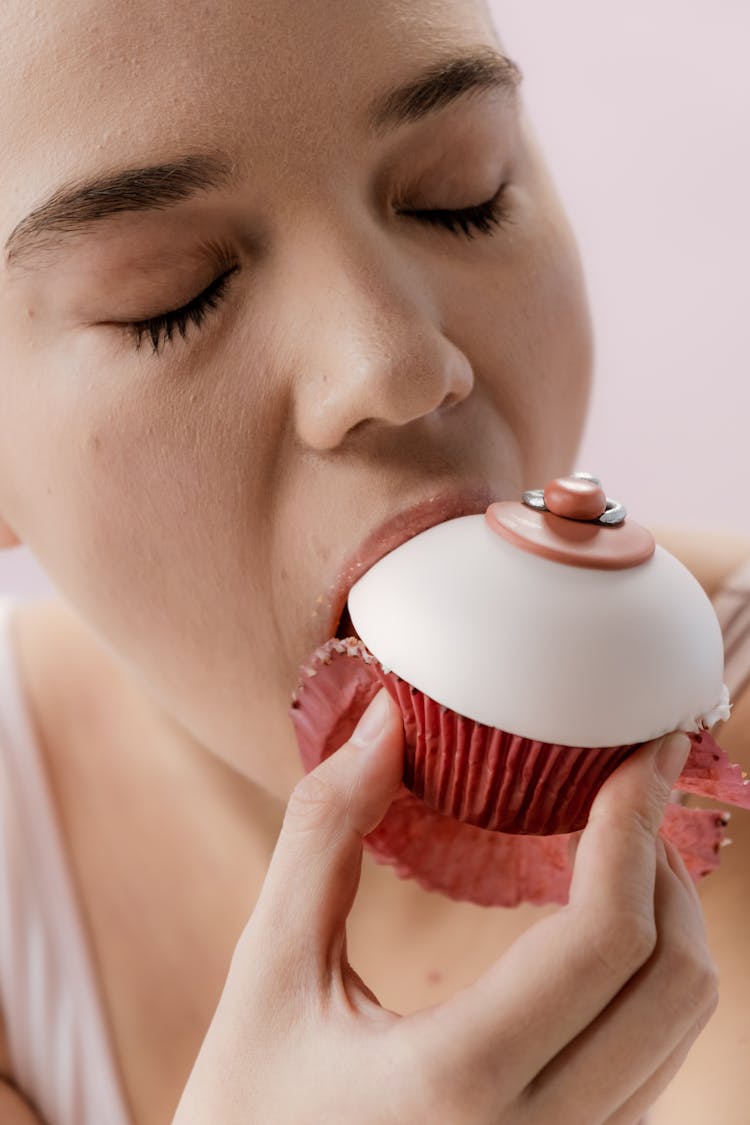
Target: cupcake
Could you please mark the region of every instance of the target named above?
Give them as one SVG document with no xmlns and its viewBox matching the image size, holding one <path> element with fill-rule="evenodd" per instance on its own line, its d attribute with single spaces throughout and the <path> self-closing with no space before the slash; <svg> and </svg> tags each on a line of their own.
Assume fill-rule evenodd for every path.
<svg viewBox="0 0 750 1125">
<path fill-rule="evenodd" d="M 515 500 L 491 503 L 484 515 L 463 516 L 440 523 L 401 544 L 369 569 L 350 589 L 347 610 L 352 636 L 331 638 L 304 663 L 290 710 L 305 767 L 310 770 L 347 739 L 370 698 L 384 685 L 402 710 L 406 756 L 402 790 L 393 809 L 367 842 L 380 858 L 415 877 L 440 842 L 442 872 L 449 871 L 457 854 L 494 856 L 507 866 L 509 846 L 516 857 L 543 855 L 549 867 L 564 868 L 565 836 L 583 827 L 598 789 L 609 774 L 641 744 L 675 729 L 687 730 L 702 753 L 719 751 L 707 731 L 729 715 L 728 691 L 723 682 L 723 642 L 712 605 L 696 579 L 615 501 L 606 498 L 597 479 L 579 472 Z M 487 902 L 486 893 L 462 889 L 456 896 Z M 508 892 L 493 890 L 489 900 L 507 902 Z M 429 862 L 427 885 L 435 886 L 435 865 Z M 557 898 L 523 895 L 534 901 L 561 901 Z"/>
</svg>

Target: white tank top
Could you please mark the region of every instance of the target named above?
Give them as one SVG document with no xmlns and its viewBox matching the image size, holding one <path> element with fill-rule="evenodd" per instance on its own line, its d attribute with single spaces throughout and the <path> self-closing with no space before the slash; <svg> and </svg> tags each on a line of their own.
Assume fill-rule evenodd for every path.
<svg viewBox="0 0 750 1125">
<path fill-rule="evenodd" d="M 13 600 L 0 598 L 0 1008 L 5 1016 L 10 1056 L 17 1085 L 50 1125 L 130 1125 L 96 977 L 91 951 L 67 862 L 39 750 L 22 694 L 9 628 Z M 713 600 L 725 638 L 725 680 L 734 701 L 750 688 L 750 559 L 728 578 Z M 713 731 L 720 738 L 720 724 Z"/>
<path fill-rule="evenodd" d="M 14 602 L 4 597 L 0 601 L 0 1005 L 4 1014 L 10 1059 L 16 1084 L 49 1125 L 130 1125 L 99 992 L 91 950 L 68 866 L 41 756 L 24 699 L 11 642 L 10 620 Z"/>
</svg>

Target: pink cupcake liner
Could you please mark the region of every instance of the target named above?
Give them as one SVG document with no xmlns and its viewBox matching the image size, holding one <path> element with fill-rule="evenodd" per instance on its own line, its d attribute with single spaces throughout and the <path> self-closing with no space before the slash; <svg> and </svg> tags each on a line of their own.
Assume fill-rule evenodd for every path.
<svg viewBox="0 0 750 1125">
<path fill-rule="evenodd" d="M 510 907 L 526 902 L 540 905 L 567 902 L 570 884 L 569 833 L 528 835 L 491 830 L 461 821 L 434 809 L 403 785 L 379 826 L 364 839 L 364 846 L 376 862 L 391 866 L 399 877 L 416 880 L 424 889 L 481 905 Z M 302 670 L 302 678 L 293 699 L 291 714 L 305 768 L 311 770 L 348 740 L 366 706 L 384 683 L 401 705 L 404 698 L 403 685 L 416 703 L 408 706 L 403 725 L 417 725 L 416 715 L 426 699 L 381 666 L 360 641 L 348 637 L 345 641 L 334 639 L 315 651 Z M 696 809 L 669 804 L 660 832 L 677 846 L 692 877 L 697 881 L 717 869 L 728 816 L 711 809 Z M 739 766 L 733 765 L 708 732 L 691 734 L 692 749 L 676 788 L 750 809 L 750 785 Z M 574 765 L 592 785 L 580 758 Z"/>
<path fill-rule="evenodd" d="M 310 742 L 309 724 L 304 723 L 305 713 L 348 713 L 355 698 L 369 699 L 382 683 L 402 710 L 405 738 L 404 785 L 433 810 L 479 828 L 497 832 L 535 835 L 567 833 L 583 828 L 598 789 L 619 764 L 642 743 L 600 748 L 580 748 L 531 740 L 473 721 L 442 705 L 382 666 L 359 640 L 335 638 L 317 650 L 303 670 L 302 683 L 294 701 L 292 714 L 302 745 Z M 354 672 L 352 661 L 364 664 L 364 676 Z"/>
<path fill-rule="evenodd" d="M 525 902 L 535 905 L 564 904 L 568 901 L 572 873 L 569 851 L 570 834 L 534 836 L 489 832 L 438 814 L 404 791 L 392 804 L 381 824 L 364 839 L 364 846 L 378 864 L 391 866 L 399 877 L 414 880 L 426 890 L 442 894 L 457 901 L 468 901 L 478 905 L 510 908 Z M 660 835 L 676 844 L 692 878 L 697 882 L 718 868 L 728 818 L 716 810 L 687 808 L 671 803 L 666 809 Z"/>
<path fill-rule="evenodd" d="M 602 748 L 578 748 L 527 739 L 471 720 L 440 704 L 391 673 L 395 694 L 405 720 L 406 742 L 404 784 L 434 810 L 477 827 L 509 833 L 540 835 L 571 832 L 585 826 L 593 799 L 604 780 L 636 748 L 635 744 Z"/>
</svg>

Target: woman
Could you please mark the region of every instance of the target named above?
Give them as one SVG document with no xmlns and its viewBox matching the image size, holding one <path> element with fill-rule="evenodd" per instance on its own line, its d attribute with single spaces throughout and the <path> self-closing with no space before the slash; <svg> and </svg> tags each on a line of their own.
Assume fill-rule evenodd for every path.
<svg viewBox="0 0 750 1125">
<path fill-rule="evenodd" d="M 374 737 L 350 744 L 304 781 L 287 709 L 299 662 L 330 633 L 330 595 L 345 557 L 383 521 L 439 495 L 442 517 L 482 508 L 573 467 L 592 379 L 590 326 L 577 249 L 522 109 L 519 68 L 506 58 L 481 0 L 386 0 L 376 5 L 221 0 L 205 11 L 188 2 L 71 7 L 55 1 L 35 15 L 16 2 L 3 6 L 0 120 L 7 165 L 0 195 L 3 439 L 0 448 L 0 527 L 4 544 L 28 543 L 61 593 L 8 616 L 7 707 L 26 750 L 6 769 L 7 817 L 23 855 L 6 890 L 4 1121 L 179 1123 L 256 1121 L 633 1122 L 659 1097 L 716 1005 L 716 985 L 697 898 L 678 855 L 656 836 L 660 816 L 686 753 L 681 741 L 645 746 L 604 787 L 578 851 L 570 908 L 559 911 L 487 911 L 447 901 L 366 862 L 354 906 L 362 836 L 385 812 L 400 775 L 401 730 L 392 710 L 377 717 Z M 749 546 L 732 542 L 706 563 L 707 582 L 735 572 Z M 40 785 L 28 780 L 35 751 Z"/>
</svg>

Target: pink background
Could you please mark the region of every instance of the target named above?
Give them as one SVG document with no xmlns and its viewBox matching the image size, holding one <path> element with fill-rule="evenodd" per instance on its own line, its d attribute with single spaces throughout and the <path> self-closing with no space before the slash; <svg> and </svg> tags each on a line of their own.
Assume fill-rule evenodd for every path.
<svg viewBox="0 0 750 1125">
<path fill-rule="evenodd" d="M 526 101 L 579 239 L 588 276 L 597 341 L 597 385 L 578 467 L 600 475 L 609 495 L 621 500 L 637 520 L 647 523 L 675 523 L 750 532 L 750 306 L 750 141 L 750 71 L 746 55 L 750 32 L 750 11 L 745 0 L 629 0 L 627 6 L 584 0 L 492 0 L 500 37 L 525 74 Z M 0 588 L 29 596 L 48 590 L 49 584 L 27 549 L 0 552 Z"/>
<path fill-rule="evenodd" d="M 750 531 L 750 270 L 750 69 L 747 62 L 750 8 L 745 0 L 631 0 L 625 5 L 582 0 L 493 0 L 492 5 L 502 43 L 524 70 L 527 104 L 581 245 L 589 285 L 597 342 L 597 384 L 578 466 L 601 476 L 607 491 L 644 522 Z"/>
</svg>

